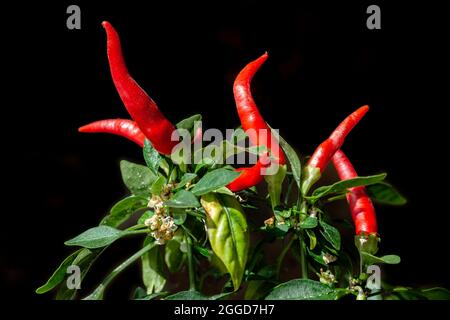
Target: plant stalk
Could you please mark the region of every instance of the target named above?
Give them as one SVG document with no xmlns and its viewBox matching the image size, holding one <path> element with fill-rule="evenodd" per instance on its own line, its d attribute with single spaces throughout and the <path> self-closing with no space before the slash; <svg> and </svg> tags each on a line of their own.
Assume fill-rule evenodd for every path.
<svg viewBox="0 0 450 320">
<path fill-rule="evenodd" d="M 306 259 L 305 252 L 305 248 L 304 235 L 302 230 L 300 237 L 299 238 L 300 248 L 300 252 L 301 270 L 301 275 L 302 279 L 308 279 L 308 273 Z"/>
<path fill-rule="evenodd" d="M 293 234 L 290 239 L 288 243 L 284 247 L 282 251 L 278 257 L 276 263 L 276 271 L 277 277 L 278 279 L 280 275 L 280 271 L 282 264 L 282 263 L 287 253 L 291 247 L 294 241 L 297 237 L 295 234 Z"/>
<path fill-rule="evenodd" d="M 196 290 L 195 271 L 194 268 L 194 264 L 192 252 L 192 240 L 188 235 L 184 235 L 187 242 L 187 253 L 188 263 L 189 283 L 189 290 L 194 291 Z"/>
<path fill-rule="evenodd" d="M 89 296 L 84 299 L 87 300 L 98 300 L 103 299 L 103 294 L 108 285 L 124 270 L 133 263 L 137 260 L 144 254 L 150 250 L 157 245 L 155 242 L 152 242 L 142 248 L 114 269 L 100 284 Z"/>
</svg>

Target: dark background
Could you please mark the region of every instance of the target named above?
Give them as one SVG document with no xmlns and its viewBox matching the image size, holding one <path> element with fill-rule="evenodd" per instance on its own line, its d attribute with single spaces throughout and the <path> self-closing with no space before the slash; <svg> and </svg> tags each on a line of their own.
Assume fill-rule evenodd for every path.
<svg viewBox="0 0 450 320">
<path fill-rule="evenodd" d="M 401 265 L 386 268 L 389 280 L 395 284 L 419 286 L 450 285 L 444 262 L 448 254 L 448 220 L 447 189 L 440 186 L 447 176 L 447 156 L 441 153 L 445 147 L 448 80 L 443 63 L 442 43 L 447 39 L 439 13 L 442 9 L 431 5 L 369 3 L 312 5 L 308 3 L 244 1 L 192 2 L 187 3 L 126 1 L 121 4 L 96 1 L 95 5 L 86 1 L 63 1 L 59 4 L 38 3 L 5 7 L 2 32 L 4 45 L 2 97 L 3 187 L 0 274 L 2 293 L 11 298 L 30 299 L 47 299 L 52 296 L 37 297 L 33 290 L 44 282 L 59 263 L 69 252 L 63 242 L 97 223 L 113 203 L 125 195 L 126 191 L 120 179 L 118 163 L 121 158 L 142 162 L 141 151 L 133 143 L 114 136 L 77 134 L 77 127 L 92 121 L 107 118 L 128 117 L 110 78 L 105 51 L 105 35 L 100 23 L 109 20 L 121 35 L 124 52 L 131 73 L 156 101 L 168 118 L 174 122 L 196 113 L 203 113 L 205 127 L 232 128 L 239 124 L 232 94 L 232 82 L 241 68 L 267 50 L 271 56 L 253 80 L 253 93 L 263 115 L 303 155 L 311 154 L 316 147 L 346 115 L 361 105 L 370 104 L 371 110 L 347 140 L 343 148 L 361 175 L 388 172 L 388 178 L 410 201 L 405 207 L 377 207 L 380 232 L 382 236 L 381 253 L 395 253 L 402 257 Z M 366 29 L 367 5 L 380 4 L 382 14 L 382 30 Z M 81 8 L 82 30 L 66 29 L 66 7 L 77 3 Z M 117 286 L 127 287 L 136 280 L 137 267 L 129 270 Z M 114 263 L 131 252 L 129 246 L 118 246 L 109 262 Z M 112 265 L 105 264 L 101 275 Z"/>
</svg>

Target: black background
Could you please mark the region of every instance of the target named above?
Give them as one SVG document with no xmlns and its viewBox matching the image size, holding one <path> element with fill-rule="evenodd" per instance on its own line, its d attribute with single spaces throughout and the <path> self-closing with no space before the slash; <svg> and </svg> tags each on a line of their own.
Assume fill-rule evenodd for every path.
<svg viewBox="0 0 450 320">
<path fill-rule="evenodd" d="M 448 228 L 447 189 L 441 186 L 447 175 L 447 157 L 443 152 L 448 125 L 446 119 L 448 81 L 443 62 L 444 24 L 439 7 L 406 3 L 394 5 L 379 3 L 382 13 L 382 30 L 367 30 L 366 25 L 368 3 L 313 5 L 309 3 L 243 1 L 191 2 L 186 3 L 126 1 L 121 4 L 107 2 L 63 1 L 57 4 L 41 3 L 6 6 L 2 22 L 3 57 L 2 112 L 2 174 L 3 192 L 0 271 L 3 292 L 11 298 L 32 299 L 47 299 L 52 296 L 37 297 L 33 290 L 43 283 L 68 252 L 63 242 L 97 223 L 113 203 L 126 193 L 120 178 L 118 164 L 120 159 L 142 161 L 140 149 L 130 142 L 114 136 L 77 134 L 77 127 L 94 120 L 127 116 L 110 78 L 105 51 L 105 35 L 100 23 L 109 20 L 120 33 L 128 66 L 135 79 L 146 89 L 169 119 L 175 122 L 195 113 L 203 113 L 205 127 L 232 128 L 239 124 L 232 95 L 232 82 L 241 67 L 267 50 L 270 56 L 253 81 L 253 93 L 263 115 L 294 146 L 304 155 L 310 154 L 314 149 L 346 115 L 361 105 L 370 104 L 371 110 L 350 136 L 343 147 L 361 175 L 387 171 L 389 179 L 410 201 L 405 207 L 377 207 L 380 232 L 382 236 L 381 253 L 395 253 L 402 257 L 402 265 L 386 268 L 389 279 L 396 284 L 420 286 L 450 285 L 444 262 L 447 258 Z M 66 7 L 77 3 L 81 8 L 82 30 L 66 29 Z M 124 288 L 135 280 L 138 268 L 129 270 L 121 281 Z M 126 246 L 115 250 L 113 264 L 130 252 Z"/>
</svg>

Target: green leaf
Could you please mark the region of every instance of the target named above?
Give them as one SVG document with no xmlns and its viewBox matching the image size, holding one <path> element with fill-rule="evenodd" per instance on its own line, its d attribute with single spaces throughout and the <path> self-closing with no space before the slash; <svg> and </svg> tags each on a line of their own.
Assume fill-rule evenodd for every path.
<svg viewBox="0 0 450 320">
<path fill-rule="evenodd" d="M 194 246 L 194 249 L 197 251 L 203 256 L 210 259 L 211 255 L 210 251 L 206 248 L 198 246 Z"/>
<path fill-rule="evenodd" d="M 336 299 L 335 290 L 327 285 L 323 284 L 319 282 L 307 279 L 294 279 L 276 286 L 269 294 L 264 300 L 332 300 Z"/>
<path fill-rule="evenodd" d="M 377 257 L 366 252 L 362 251 L 360 252 L 365 264 L 367 265 L 376 264 L 398 264 L 401 262 L 401 258 L 399 256 L 395 255 L 386 255 L 381 257 Z"/>
<path fill-rule="evenodd" d="M 293 176 L 296 183 L 299 189 L 301 188 L 301 163 L 297 154 L 293 148 L 280 136 L 279 137 L 279 142 L 290 164 Z"/>
<path fill-rule="evenodd" d="M 101 254 L 105 249 L 97 250 L 93 251 L 85 248 L 79 250 L 77 255 L 71 265 L 78 265 L 81 271 L 80 279 L 81 283 L 95 261 Z M 76 289 L 70 289 L 65 285 L 61 284 L 58 289 L 55 300 L 71 300 L 75 298 L 77 291 Z"/>
<path fill-rule="evenodd" d="M 360 186 L 371 185 L 379 182 L 385 179 L 386 175 L 385 172 L 381 174 L 363 177 L 358 177 L 351 179 L 340 181 L 328 186 L 322 186 L 318 188 L 313 192 L 311 197 L 307 197 L 314 202 L 315 201 L 330 194 L 340 193 L 344 192 L 349 188 Z"/>
<path fill-rule="evenodd" d="M 143 282 L 147 290 L 147 294 L 150 294 L 162 291 L 166 283 L 166 279 L 164 275 L 162 257 L 160 251 L 160 246 L 155 246 L 149 250 L 149 251 L 142 255 L 141 259 L 142 269 L 142 276 Z M 144 247 L 155 240 L 151 237 L 147 237 L 144 242 Z"/>
<path fill-rule="evenodd" d="M 98 248 L 106 246 L 110 244 L 116 240 L 127 234 L 127 232 L 120 230 L 107 226 L 99 226 L 97 227 L 91 228 L 74 238 L 65 242 L 65 245 L 70 246 L 79 246 L 87 248 L 92 249 Z"/>
<path fill-rule="evenodd" d="M 53 289 L 54 288 L 65 279 L 66 274 L 67 270 L 68 267 L 73 264 L 73 262 L 77 256 L 83 249 L 79 249 L 68 256 L 60 265 L 54 272 L 52 275 L 45 284 L 38 288 L 35 292 L 38 294 L 42 294 L 47 292 Z"/>
<path fill-rule="evenodd" d="M 180 249 L 182 240 L 184 239 L 184 234 L 182 229 L 179 229 L 171 240 L 166 243 L 165 248 L 165 253 L 164 257 L 166 265 L 171 273 L 178 272 L 181 268 L 185 259 L 185 255 Z"/>
<path fill-rule="evenodd" d="M 450 291 L 445 288 L 439 287 L 435 287 L 437 288 L 422 289 L 421 292 L 427 299 L 432 300 L 450 300 Z"/>
<path fill-rule="evenodd" d="M 158 195 L 161 194 L 167 182 L 166 178 L 162 176 L 159 176 L 153 183 L 151 187 L 151 193 L 154 194 Z"/>
<path fill-rule="evenodd" d="M 323 233 L 321 230 L 321 233 L 324 237 L 336 250 L 340 250 L 341 243 L 341 239 L 339 231 L 334 227 L 328 224 L 321 220 L 319 223 L 323 229 Z"/>
<path fill-rule="evenodd" d="M 242 208 L 236 198 L 231 196 L 209 193 L 202 196 L 201 201 L 202 205 L 207 213 L 207 231 L 209 240 L 211 247 L 215 254 L 222 262 L 231 276 L 235 291 L 238 290 L 243 276 L 247 259 L 249 246 L 249 233 L 246 219 Z"/>
<path fill-rule="evenodd" d="M 123 181 L 132 194 L 140 196 L 150 197 L 151 193 L 151 186 L 156 179 L 157 178 L 148 167 L 123 160 L 120 163 L 120 167 Z"/>
<path fill-rule="evenodd" d="M 154 215 L 154 212 L 150 210 L 148 210 L 144 212 L 139 219 L 138 218 L 137 224 L 145 224 L 145 221 Z"/>
<path fill-rule="evenodd" d="M 145 139 L 144 142 L 143 153 L 144 159 L 147 165 L 147 166 L 152 172 L 155 176 L 158 176 L 158 171 L 162 158 L 161 156 L 156 149 L 152 146 L 151 142 L 147 139 Z"/>
<path fill-rule="evenodd" d="M 371 199 L 379 203 L 390 205 L 403 205 L 407 203 L 407 199 L 402 196 L 393 186 L 385 182 L 380 182 L 367 187 L 367 192 Z"/>
<path fill-rule="evenodd" d="M 287 169 L 286 165 L 279 165 L 278 169 L 276 173 L 272 175 L 265 175 L 264 178 L 267 184 L 272 207 L 273 208 L 274 208 L 279 205 L 280 205 L 280 200 L 283 184 L 283 182 L 285 178 Z"/>
<path fill-rule="evenodd" d="M 306 232 L 310 241 L 309 249 L 313 251 L 317 244 L 317 238 L 313 230 L 307 229 L 306 228 Z"/>
<path fill-rule="evenodd" d="M 182 120 L 176 124 L 177 129 L 185 129 L 189 131 L 192 130 L 196 121 L 200 121 L 202 120 L 202 116 L 200 114 L 196 114 L 194 115 Z"/>
<path fill-rule="evenodd" d="M 221 168 L 207 173 L 206 175 L 201 178 L 191 191 L 197 196 L 200 196 L 216 190 L 228 184 L 239 176 L 241 172 L 237 172 Z"/>
<path fill-rule="evenodd" d="M 193 208 L 201 206 L 194 194 L 191 192 L 181 189 L 169 200 L 164 202 L 164 205 L 174 208 Z"/>
<path fill-rule="evenodd" d="M 132 214 L 138 210 L 146 207 L 148 203 L 148 199 L 141 196 L 130 196 L 121 200 L 114 205 L 111 209 L 109 215 L 105 216 L 99 224 L 102 225 L 110 226 L 115 228 L 119 226 L 124 222 L 129 219 Z"/>
<path fill-rule="evenodd" d="M 314 217 L 308 216 L 306 216 L 306 218 L 300 222 L 300 228 L 303 229 L 311 229 L 317 227 L 318 223 L 318 219 Z"/>
<path fill-rule="evenodd" d="M 173 190 L 177 190 L 182 188 L 188 183 L 197 177 L 198 176 L 194 173 L 185 173 L 182 177 L 180 181 L 177 185 L 175 189 Z"/>
<path fill-rule="evenodd" d="M 197 291 L 193 291 L 192 290 L 188 291 L 184 291 L 176 293 L 165 298 L 165 300 L 209 300 L 209 298 L 201 293 Z"/>
</svg>

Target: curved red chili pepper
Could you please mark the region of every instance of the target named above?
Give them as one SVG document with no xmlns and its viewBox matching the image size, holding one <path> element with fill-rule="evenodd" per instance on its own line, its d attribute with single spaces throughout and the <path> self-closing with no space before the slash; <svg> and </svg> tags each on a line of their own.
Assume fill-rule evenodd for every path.
<svg viewBox="0 0 450 320">
<path fill-rule="evenodd" d="M 134 121 L 126 119 L 108 119 L 94 122 L 81 127 L 77 130 L 80 132 L 87 133 L 108 133 L 118 135 L 126 138 L 134 142 L 143 147 L 144 143 L 145 137 L 140 129 Z"/>
<path fill-rule="evenodd" d="M 266 51 L 262 56 L 246 65 L 236 77 L 233 88 L 234 96 L 239 117 L 244 131 L 248 131 L 250 141 L 257 146 L 264 145 L 270 150 L 271 150 L 274 156 L 278 158 L 278 162 L 283 165 L 285 162 L 284 155 L 277 141 L 273 136 L 271 130 L 261 115 L 251 93 L 251 80 L 260 67 L 268 58 L 268 54 Z M 260 130 L 266 130 L 267 134 L 267 141 L 260 136 Z"/>
<path fill-rule="evenodd" d="M 376 214 L 371 199 L 367 194 L 364 186 L 360 186 L 358 187 L 350 188 L 346 196 L 355 226 L 357 235 L 364 234 L 377 234 L 377 227 Z M 357 173 L 349 160 L 341 150 L 339 150 L 332 156 L 333 163 L 341 180 L 346 180 L 358 177 Z"/>
<path fill-rule="evenodd" d="M 322 143 L 315 151 L 309 160 L 307 164 L 308 166 L 319 169 L 321 173 L 322 173 L 336 151 L 340 149 L 343 144 L 346 137 L 355 126 L 362 118 L 370 108 L 366 105 L 361 107 L 355 111 L 342 121 L 329 137 L 329 138 Z"/>
<path fill-rule="evenodd" d="M 135 81 L 128 72 L 122 52 L 119 35 L 109 22 L 104 21 L 102 24 L 106 31 L 107 37 L 107 54 L 112 78 L 120 97 L 129 113 L 133 119 L 156 150 L 161 153 L 166 155 L 171 154 L 173 147 L 177 145 L 178 141 L 171 141 L 171 135 L 176 130 L 173 124 L 161 113 L 156 104 L 147 94 Z"/>
<path fill-rule="evenodd" d="M 242 173 L 237 178 L 227 185 L 227 188 L 234 192 L 237 192 L 249 188 L 258 184 L 263 180 L 262 170 L 270 165 L 268 156 L 264 155 L 259 158 L 257 163 L 251 167 L 238 168 L 234 170 Z"/>
</svg>

